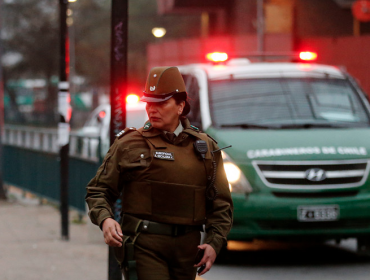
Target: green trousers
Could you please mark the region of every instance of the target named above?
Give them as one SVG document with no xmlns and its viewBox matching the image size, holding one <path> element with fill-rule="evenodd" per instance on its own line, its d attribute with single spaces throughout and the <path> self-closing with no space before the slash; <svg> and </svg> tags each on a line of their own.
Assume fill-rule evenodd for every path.
<svg viewBox="0 0 370 280">
<path fill-rule="evenodd" d="M 144 233 L 140 234 L 135 243 L 134 257 L 136 261 L 138 280 L 194 280 L 196 277 L 196 268 L 194 268 L 194 262 L 198 248 L 197 247 L 200 243 L 200 232 L 194 231 L 183 235 L 175 237 L 163 235 L 159 235 Z M 122 270 L 125 279 L 128 279 L 126 272 Z"/>
</svg>

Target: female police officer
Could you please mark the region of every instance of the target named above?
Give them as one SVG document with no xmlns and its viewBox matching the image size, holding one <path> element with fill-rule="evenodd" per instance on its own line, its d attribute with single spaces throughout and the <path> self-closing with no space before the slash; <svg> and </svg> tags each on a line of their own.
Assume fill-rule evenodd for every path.
<svg viewBox="0 0 370 280">
<path fill-rule="evenodd" d="M 95 177 L 88 183 L 86 200 L 90 209 L 89 214 L 91 221 L 102 228 L 105 241 L 109 246 L 115 247 L 116 257 L 120 264 L 126 280 L 136 273 L 131 270 L 136 266 L 139 280 L 195 279 L 197 267 L 204 267 L 200 275 L 208 272 L 215 260 L 217 254 L 225 243 L 232 221 L 232 202 L 220 152 L 215 141 L 191 125 L 185 116 L 190 110 L 185 85 L 179 70 L 175 67 L 156 67 L 150 70 L 142 100 L 147 102 L 146 109 L 149 119 L 141 129 L 127 128 L 119 134 L 107 154 Z M 120 224 L 114 220 L 111 206 L 122 193 L 122 216 Z M 199 245 L 203 224 L 205 224 L 206 235 L 203 245 Z M 197 252 L 204 250 L 204 256 L 194 265 Z"/>
</svg>

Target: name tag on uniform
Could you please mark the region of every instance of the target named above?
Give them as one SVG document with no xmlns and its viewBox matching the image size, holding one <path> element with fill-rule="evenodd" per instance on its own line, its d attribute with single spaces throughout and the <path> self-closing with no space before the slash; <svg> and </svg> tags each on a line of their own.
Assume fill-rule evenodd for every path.
<svg viewBox="0 0 370 280">
<path fill-rule="evenodd" d="M 168 160 L 172 160 L 173 162 L 174 158 L 174 153 L 170 152 L 158 151 L 154 151 L 154 157 L 160 159 Z"/>
</svg>

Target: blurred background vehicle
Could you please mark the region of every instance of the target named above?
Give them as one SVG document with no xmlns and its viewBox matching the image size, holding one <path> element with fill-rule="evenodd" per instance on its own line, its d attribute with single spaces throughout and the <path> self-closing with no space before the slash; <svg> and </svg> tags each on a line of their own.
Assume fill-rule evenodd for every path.
<svg viewBox="0 0 370 280">
<path fill-rule="evenodd" d="M 110 104 L 102 104 L 96 108 L 92 111 L 84 125 L 81 129 L 77 131 L 77 135 L 81 136 L 90 137 L 100 137 L 101 152 L 101 156 L 104 157 L 109 148 L 110 144 L 109 136 L 110 130 L 111 107 Z M 127 127 L 133 127 L 138 128 L 142 127 L 148 118 L 145 108 L 145 103 L 139 101 L 139 97 L 135 94 L 127 95 L 126 102 L 126 110 L 127 114 L 126 117 L 126 121 Z"/>
</svg>

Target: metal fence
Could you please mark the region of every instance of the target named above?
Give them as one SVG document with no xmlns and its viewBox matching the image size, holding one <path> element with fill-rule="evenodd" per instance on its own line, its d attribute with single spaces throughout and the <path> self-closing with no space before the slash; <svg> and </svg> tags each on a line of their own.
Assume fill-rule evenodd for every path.
<svg viewBox="0 0 370 280">
<path fill-rule="evenodd" d="M 53 201 L 58 202 L 60 198 L 60 172 L 59 159 L 58 134 L 56 129 L 33 128 L 29 127 L 10 125 L 5 125 L 3 132 L 3 170 L 4 182 Z M 69 205 L 81 212 L 85 213 L 85 203 L 84 199 L 86 191 L 85 188 L 90 179 L 92 179 L 101 163 L 100 148 L 100 141 L 98 137 L 86 137 L 72 132 L 70 138 L 69 180 Z"/>
</svg>

